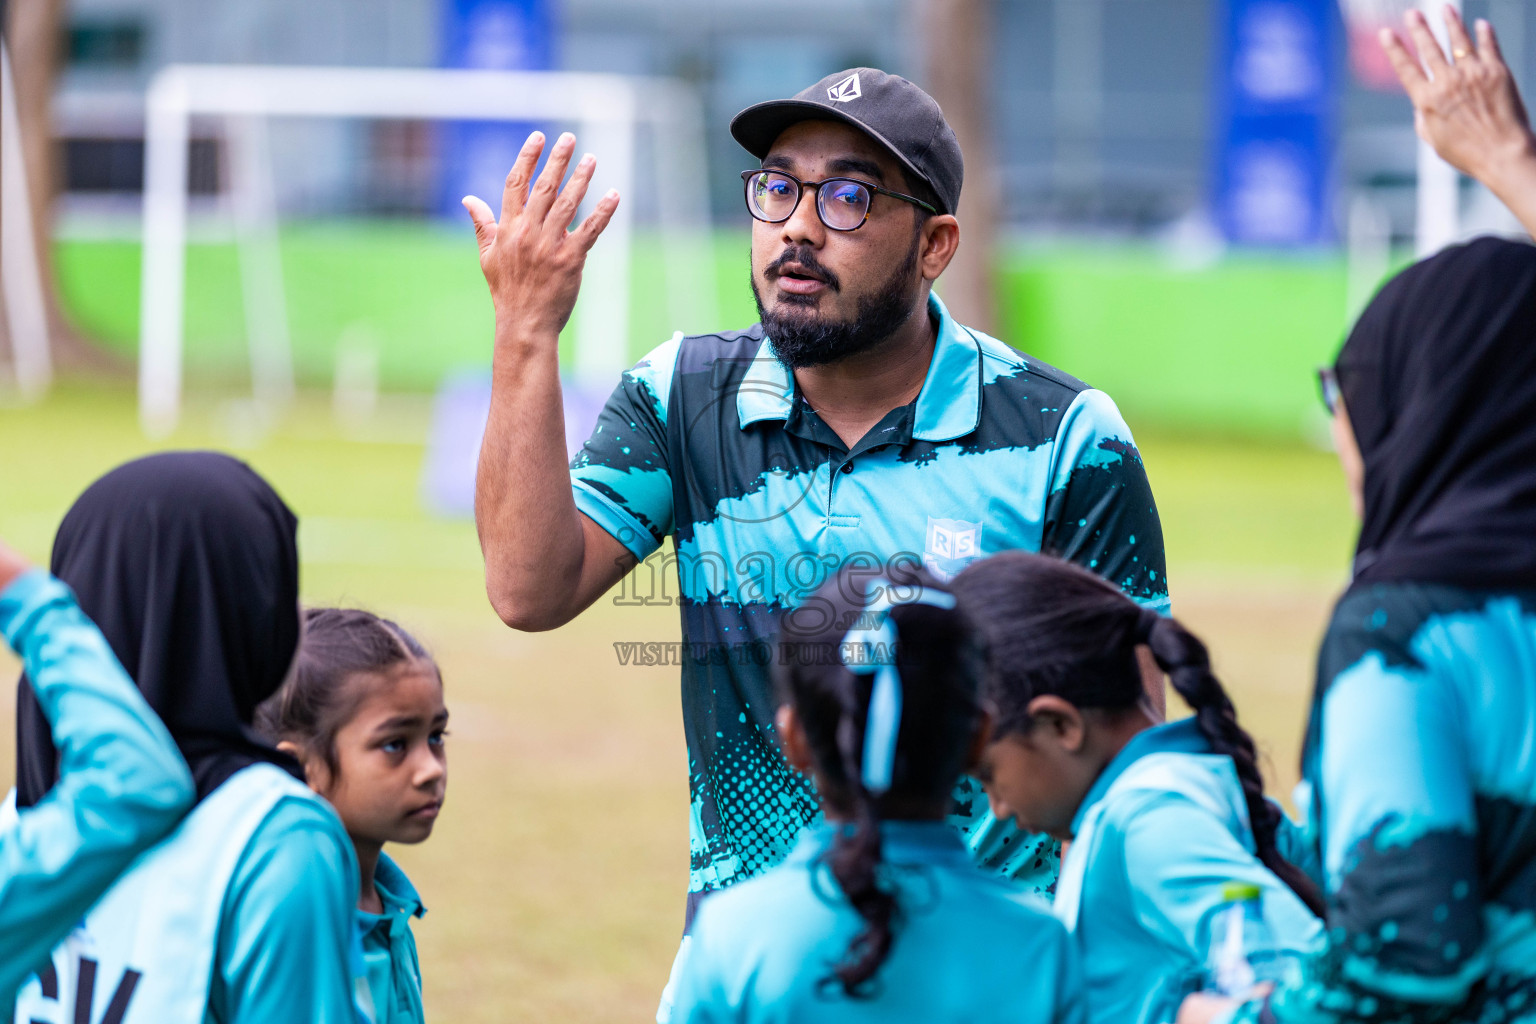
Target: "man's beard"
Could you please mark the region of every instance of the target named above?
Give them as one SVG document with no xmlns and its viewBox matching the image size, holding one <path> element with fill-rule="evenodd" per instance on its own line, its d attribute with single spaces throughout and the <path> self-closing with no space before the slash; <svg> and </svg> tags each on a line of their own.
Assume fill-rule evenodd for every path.
<svg viewBox="0 0 1536 1024">
<path fill-rule="evenodd" d="M 860 299 L 853 317 L 847 320 L 832 320 L 810 311 L 771 312 L 764 306 L 755 274 L 752 280 L 752 288 L 760 319 L 780 361 L 791 369 L 824 365 L 872 349 L 893 335 L 912 315 L 916 308 L 916 288 L 912 283 L 920 246 L 915 239 L 906 260 L 875 292 Z M 826 275 L 831 291 L 839 289 L 835 276 L 819 267 L 809 252 L 801 248 L 788 250 L 771 265 L 794 262 Z M 790 295 L 775 304 L 775 309 L 803 304 L 802 296 Z"/>
</svg>

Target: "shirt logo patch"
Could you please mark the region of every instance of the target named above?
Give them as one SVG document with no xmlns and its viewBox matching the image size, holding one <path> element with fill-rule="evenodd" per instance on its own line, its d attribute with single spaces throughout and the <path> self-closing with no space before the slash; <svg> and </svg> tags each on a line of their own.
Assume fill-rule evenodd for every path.
<svg viewBox="0 0 1536 1024">
<path fill-rule="evenodd" d="M 949 582 L 963 569 L 980 556 L 983 524 L 959 520 L 928 517 L 923 566 L 942 582 Z"/>
<path fill-rule="evenodd" d="M 859 75 L 855 72 L 831 86 L 827 90 L 830 100 L 835 103 L 842 103 L 851 101 L 862 96 Z"/>
</svg>

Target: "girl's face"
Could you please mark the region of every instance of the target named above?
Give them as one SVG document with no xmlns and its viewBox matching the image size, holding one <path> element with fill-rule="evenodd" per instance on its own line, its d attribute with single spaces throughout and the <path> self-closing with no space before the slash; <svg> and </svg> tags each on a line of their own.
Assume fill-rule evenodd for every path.
<svg viewBox="0 0 1536 1024">
<path fill-rule="evenodd" d="M 1071 823 L 1103 765 L 1091 745 L 1083 712 L 1058 697 L 1041 697 L 1031 704 L 1033 722 L 1027 731 L 1010 733 L 986 744 L 976 771 L 988 794 L 991 810 L 1000 820 L 1012 819 L 1025 830 L 1046 833 L 1061 840 L 1071 839 Z"/>
<path fill-rule="evenodd" d="M 369 688 L 355 715 L 339 729 L 334 740 L 338 770 L 333 777 L 321 758 L 305 765 L 311 786 L 331 803 L 354 841 L 381 845 L 386 842 L 417 843 L 429 837 L 445 797 L 447 768 L 444 738 L 448 715 L 438 674 L 431 663 L 414 662 L 386 674 L 372 674 L 351 679 L 347 683 Z"/>
</svg>

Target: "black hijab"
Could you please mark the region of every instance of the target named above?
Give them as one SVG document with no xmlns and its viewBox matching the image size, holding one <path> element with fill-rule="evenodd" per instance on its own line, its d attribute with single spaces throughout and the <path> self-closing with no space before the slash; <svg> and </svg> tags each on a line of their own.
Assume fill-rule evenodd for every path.
<svg viewBox="0 0 1536 1024">
<path fill-rule="evenodd" d="M 1384 286 L 1355 325 L 1336 363 L 1339 386 L 1364 462 L 1364 515 L 1356 554 L 1354 586 L 1405 579 L 1482 590 L 1536 590 L 1536 246 L 1493 238 L 1482 238 L 1444 251 L 1405 270 Z"/>
<path fill-rule="evenodd" d="M 298 764 L 261 739 L 250 725 L 257 705 L 280 687 L 293 660 L 299 639 L 297 520 L 271 487 L 246 464 L 213 452 L 178 452 L 150 456 L 114 469 L 87 489 L 65 516 L 55 540 L 51 571 L 74 590 L 85 613 L 96 623 L 152 708 L 163 720 L 191 768 L 200 800 L 248 764 L 269 761 L 302 778 Z M 18 693 L 17 788 L 20 805 L 35 804 L 56 782 L 56 756 L 47 723 L 25 677 Z"/>
</svg>

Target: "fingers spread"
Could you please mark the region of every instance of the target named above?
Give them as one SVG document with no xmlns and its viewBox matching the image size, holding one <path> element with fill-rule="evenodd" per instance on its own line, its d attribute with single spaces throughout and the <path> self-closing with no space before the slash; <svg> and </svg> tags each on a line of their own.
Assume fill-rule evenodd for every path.
<svg viewBox="0 0 1536 1024">
<path fill-rule="evenodd" d="M 1485 19 L 1478 19 L 1475 26 L 1478 42 L 1479 55 L 1484 59 L 1502 65 L 1506 63 L 1503 56 L 1494 30 L 1490 22 Z"/>
<path fill-rule="evenodd" d="M 551 151 L 544 168 L 540 173 L 526 204 L 525 211 L 532 219 L 535 225 L 542 225 L 546 219 L 558 193 L 560 183 L 565 176 L 575 144 L 574 136 L 564 132 L 557 140 Z"/>
<path fill-rule="evenodd" d="M 1405 16 L 1409 31 L 1420 58 L 1432 78 L 1443 78 L 1450 67 L 1422 12 L 1412 9 Z"/>
<path fill-rule="evenodd" d="M 478 238 L 488 235 L 494 237 L 496 226 L 496 222 L 488 205 L 478 197 L 471 195 L 463 198 L 461 203 L 469 213 Z"/>
<path fill-rule="evenodd" d="M 506 179 L 501 210 L 501 224 L 505 226 L 522 214 L 528 196 L 528 184 L 543 148 L 545 139 L 543 133 L 535 131 L 527 138 Z"/>
<path fill-rule="evenodd" d="M 1455 59 L 1459 61 L 1477 57 L 1477 52 L 1462 20 L 1454 8 L 1448 5 L 1445 10 L 1445 22 L 1449 44 Z"/>
<path fill-rule="evenodd" d="M 564 231 L 575 215 L 589 185 L 595 169 L 595 158 L 590 154 L 586 154 L 580 160 L 557 201 L 552 208 L 547 224 L 553 230 Z"/>
<path fill-rule="evenodd" d="M 611 189 L 600 198 L 591 212 L 570 236 L 570 240 L 576 244 L 582 253 L 588 251 L 610 221 L 619 203 L 620 198 L 618 191 Z"/>
<path fill-rule="evenodd" d="M 1428 85 L 1428 80 L 1418 62 L 1395 32 L 1389 28 L 1383 28 L 1379 34 L 1380 42 L 1393 68 L 1411 99 L 1418 105 L 1421 90 Z"/>
</svg>

